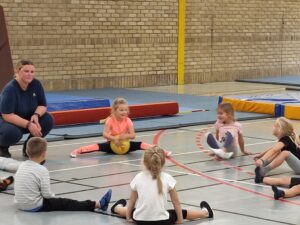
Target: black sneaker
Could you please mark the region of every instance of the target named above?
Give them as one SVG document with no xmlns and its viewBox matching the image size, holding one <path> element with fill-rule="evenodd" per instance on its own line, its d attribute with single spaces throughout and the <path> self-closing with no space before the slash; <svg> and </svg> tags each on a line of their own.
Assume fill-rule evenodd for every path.
<svg viewBox="0 0 300 225">
<path fill-rule="evenodd" d="M 11 158 L 11 154 L 9 152 L 8 147 L 0 147 L 0 157 Z"/>
<path fill-rule="evenodd" d="M 260 167 L 256 167 L 255 170 L 255 180 L 254 178 L 255 183 L 262 183 L 263 182 L 263 178 L 265 178 L 261 175 L 260 171 Z"/>
<path fill-rule="evenodd" d="M 111 212 L 114 213 L 115 213 L 115 210 L 116 206 L 121 205 L 124 207 L 126 206 L 127 202 L 125 199 L 121 199 L 117 201 L 111 208 Z"/>
<path fill-rule="evenodd" d="M 213 212 L 211 208 L 207 202 L 206 201 L 202 201 L 200 204 L 200 208 L 203 209 L 203 208 L 207 209 L 208 213 L 208 218 L 212 218 L 213 216 Z"/>
<path fill-rule="evenodd" d="M 277 186 L 273 185 L 272 184 L 272 189 L 274 193 L 274 199 L 277 200 L 280 198 L 283 198 L 285 196 L 285 192 L 284 191 L 277 188 Z"/>
</svg>

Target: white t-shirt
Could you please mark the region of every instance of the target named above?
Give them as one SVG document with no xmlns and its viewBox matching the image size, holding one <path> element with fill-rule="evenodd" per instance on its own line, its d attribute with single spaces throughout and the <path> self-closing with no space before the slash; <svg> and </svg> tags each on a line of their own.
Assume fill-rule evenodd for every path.
<svg viewBox="0 0 300 225">
<path fill-rule="evenodd" d="M 163 186 L 163 193 L 160 195 L 158 191 L 157 180 L 153 179 L 151 173 L 146 170 L 137 174 L 133 180 L 131 181 L 130 186 L 132 190 L 138 192 L 138 197 L 135 210 L 133 214 L 133 219 L 140 221 L 149 221 L 166 220 L 169 218 L 169 214 L 166 209 L 167 205 L 167 197 L 170 190 L 174 189 L 176 181 L 172 176 L 166 173 L 162 172 L 161 175 L 161 179 Z"/>
</svg>

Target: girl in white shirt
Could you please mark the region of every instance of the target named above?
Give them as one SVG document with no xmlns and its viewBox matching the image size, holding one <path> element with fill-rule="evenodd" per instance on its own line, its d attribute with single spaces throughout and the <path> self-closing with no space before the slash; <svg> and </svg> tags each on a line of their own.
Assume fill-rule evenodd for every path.
<svg viewBox="0 0 300 225">
<path fill-rule="evenodd" d="M 204 201 L 200 203 L 200 210 L 182 210 L 175 187 L 176 181 L 172 176 L 162 171 L 165 161 L 164 150 L 156 146 L 154 146 L 144 152 L 143 162 L 145 169 L 141 172 L 137 174 L 130 184 L 131 189 L 131 193 L 128 205 L 126 208 L 126 200 L 124 199 L 119 200 L 112 206 L 111 211 L 125 218 L 129 221 L 133 220 L 135 222 L 139 225 L 147 224 L 156 225 L 166 225 L 178 223 L 182 223 L 183 219 L 192 220 L 202 218 L 213 218 L 213 212 L 207 202 Z M 169 194 L 175 210 L 167 210 L 167 196 Z"/>
</svg>

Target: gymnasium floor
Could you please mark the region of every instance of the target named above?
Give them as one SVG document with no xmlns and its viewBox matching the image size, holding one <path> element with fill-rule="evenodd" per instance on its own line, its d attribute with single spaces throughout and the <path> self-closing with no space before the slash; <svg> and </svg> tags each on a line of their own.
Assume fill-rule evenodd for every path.
<svg viewBox="0 0 300 225">
<path fill-rule="evenodd" d="M 193 126 L 162 131 L 137 132 L 137 140 L 158 144 L 164 148 L 173 152 L 171 160 L 168 160 L 165 170 L 174 176 L 177 181 L 177 189 L 183 208 L 192 208 L 199 207 L 199 202 L 205 200 L 210 203 L 215 213 L 215 218 L 193 221 L 185 224 L 253 225 L 290 224 L 300 224 L 299 210 L 300 204 L 300 197 L 291 198 L 285 201 L 275 201 L 270 187 L 262 185 L 255 185 L 253 179 L 253 173 L 254 167 L 252 158 L 248 156 L 242 156 L 226 161 L 215 161 L 207 155 L 203 134 L 208 130 L 212 130 L 209 125 Z M 48 150 L 48 157 L 46 165 L 50 172 L 53 192 L 59 197 L 67 197 L 80 200 L 89 199 L 97 199 L 105 193 L 108 188 L 113 189 L 112 203 L 121 198 L 129 198 L 129 183 L 140 169 L 141 150 L 124 156 L 109 155 L 101 153 L 86 154 L 74 159 L 69 158 L 69 154 L 72 149 L 91 143 L 103 141 L 102 137 L 88 138 L 50 142 Z M 115 216 L 109 216 L 110 212 L 91 213 L 87 212 L 67 212 L 29 213 L 16 210 L 13 205 L 13 189 L 1 194 L 0 209 L 1 224 L 11 225 L 30 224 L 39 225 L 66 224 L 130 224 Z M 197 95 L 211 95 L 243 93 L 268 92 L 284 91 L 284 87 L 279 86 L 238 83 L 231 82 L 202 85 L 186 85 L 180 88 L 176 86 L 149 88 L 143 88 L 143 90 L 192 94 Z M 253 153 L 259 152 L 276 142 L 271 134 L 273 119 L 242 121 L 246 148 Z M 291 171 L 286 164 L 271 172 L 272 176 L 292 175 Z M 14 158 L 21 159 L 20 146 L 10 148 Z M 294 121 L 296 130 L 300 131 L 300 122 Z M 0 176 L 9 174 L 1 171 Z"/>
</svg>

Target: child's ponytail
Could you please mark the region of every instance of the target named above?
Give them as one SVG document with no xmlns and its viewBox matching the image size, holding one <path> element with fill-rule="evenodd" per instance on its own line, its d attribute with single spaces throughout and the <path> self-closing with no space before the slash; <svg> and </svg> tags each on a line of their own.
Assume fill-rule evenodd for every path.
<svg viewBox="0 0 300 225">
<path fill-rule="evenodd" d="M 152 178 L 157 180 L 157 182 L 159 194 L 162 194 L 163 192 L 163 187 L 161 179 L 161 172 L 163 167 L 165 163 L 165 158 L 163 149 L 157 146 L 154 146 L 150 148 L 146 150 L 145 149 L 144 158 L 144 164 L 146 167 L 150 172 L 152 176 Z"/>
</svg>

